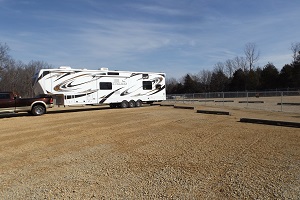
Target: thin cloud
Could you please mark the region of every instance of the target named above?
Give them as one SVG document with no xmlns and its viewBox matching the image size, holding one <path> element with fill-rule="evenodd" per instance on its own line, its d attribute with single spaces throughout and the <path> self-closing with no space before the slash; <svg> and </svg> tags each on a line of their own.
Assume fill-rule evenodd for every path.
<svg viewBox="0 0 300 200">
<path fill-rule="evenodd" d="M 279 68 L 291 61 L 289 48 L 292 41 L 296 41 L 300 30 L 296 20 L 299 16 L 296 2 L 287 3 L 280 0 L 269 0 L 257 2 L 247 1 L 224 1 L 216 0 L 208 1 L 204 0 L 183 2 L 170 0 L 136 1 L 96 1 L 92 0 L 86 1 L 81 0 L 72 2 L 62 1 L 49 1 L 46 6 L 38 1 L 27 1 L 32 5 L 30 6 L 18 1 L 8 1 L 0 0 L 0 22 L 2 26 L 0 32 L 1 42 L 8 44 L 15 58 L 27 62 L 31 60 L 42 60 L 51 64 L 60 65 L 83 66 L 87 68 L 99 68 L 99 66 L 113 66 L 117 69 L 146 71 L 150 68 L 168 72 L 168 76 L 178 76 L 178 72 L 197 73 L 203 69 L 212 69 L 217 62 L 224 62 L 237 56 L 243 56 L 244 45 L 249 42 L 256 43 L 261 54 L 258 65 L 263 66 L 269 62 L 273 62 L 275 66 Z"/>
<path fill-rule="evenodd" d="M 185 11 L 178 9 L 171 8 L 159 6 L 157 5 L 150 5 L 134 4 L 135 5 L 131 5 L 131 7 L 141 11 L 146 12 L 152 14 L 168 15 L 173 16 L 182 16 L 189 15 L 189 13 Z"/>
</svg>

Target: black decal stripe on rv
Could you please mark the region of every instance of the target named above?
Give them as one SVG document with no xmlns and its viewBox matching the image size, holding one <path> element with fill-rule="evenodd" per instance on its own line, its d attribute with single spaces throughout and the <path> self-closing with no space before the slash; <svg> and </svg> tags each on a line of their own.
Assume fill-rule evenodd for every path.
<svg viewBox="0 0 300 200">
<path fill-rule="evenodd" d="M 129 88 L 124 91 L 120 94 L 120 96 L 124 96 L 130 94 L 129 92 L 128 94 L 128 90 L 129 90 L 135 86 L 133 86 Z"/>
<path fill-rule="evenodd" d="M 80 75 L 79 75 L 75 77 L 72 78 L 72 77 L 55 86 L 54 89 L 56 91 L 60 91 L 60 88 L 64 88 L 66 89 L 72 87 L 73 87 L 84 84 L 94 81 L 100 78 L 94 79 L 94 77 L 89 75 L 90 74 L 82 74 Z M 83 76 L 88 76 L 92 77 L 92 80 L 81 83 L 80 84 L 72 85 L 73 81 L 77 79 L 76 78 L 80 77 Z M 63 77 L 66 76 L 65 74 Z M 70 74 L 69 72 L 68 76 Z M 60 78 L 62 78 L 61 76 Z"/>
<path fill-rule="evenodd" d="M 64 75 L 59 77 L 59 78 L 54 81 L 56 81 L 71 74 L 71 72 L 69 72 L 65 74 Z"/>
<path fill-rule="evenodd" d="M 81 85 L 95 81 L 95 79 L 92 79 L 92 80 L 81 83 L 73 85 L 73 83 L 72 85 L 73 81 L 67 84 L 68 89 L 69 87 L 73 87 Z"/>
<path fill-rule="evenodd" d="M 160 88 L 160 89 L 153 93 L 148 96 L 153 95 L 159 92 L 165 88 L 165 84 L 164 86 Z"/>
<path fill-rule="evenodd" d="M 66 95 L 66 98 L 69 99 L 74 99 L 72 98 L 73 96 L 75 100 L 76 97 L 77 98 L 89 95 L 95 92 L 91 92 L 89 93 L 77 95 Z"/>
<path fill-rule="evenodd" d="M 99 104 L 103 103 L 113 94 L 117 91 L 123 88 L 120 88 L 110 93 L 102 99 L 99 103 Z"/>
<path fill-rule="evenodd" d="M 69 80 L 73 80 L 79 77 L 89 75 L 90 76 L 92 75 L 86 74 L 82 74 L 78 75 L 74 77 L 72 77 L 64 81 L 64 82 L 68 82 Z M 73 75 L 75 73 L 68 72 L 66 73 L 57 79 L 54 81 L 56 81 L 71 74 Z"/>
<path fill-rule="evenodd" d="M 50 71 L 43 71 L 43 72 L 39 77 L 37 81 L 38 81 L 50 73 Z"/>
<path fill-rule="evenodd" d="M 130 77 L 137 76 L 137 75 L 141 75 L 141 73 L 132 73 Z"/>
<path fill-rule="evenodd" d="M 76 98 L 89 95 L 95 92 L 90 92 L 85 94 L 79 95 L 75 95 L 75 99 Z"/>
<path fill-rule="evenodd" d="M 69 84 L 71 88 L 72 87 L 80 85 L 94 81 L 99 79 L 100 78 L 102 77 L 98 77 L 95 79 L 94 80 L 95 76 L 91 74 L 82 74 L 77 76 L 76 76 L 65 81 L 65 82 L 69 82 L 71 79 L 71 83 L 68 84 L 69 87 Z M 78 78 L 83 76 L 91 78 L 89 77 L 93 78 L 92 79 L 88 81 L 75 85 L 72 85 L 72 82 Z"/>
</svg>

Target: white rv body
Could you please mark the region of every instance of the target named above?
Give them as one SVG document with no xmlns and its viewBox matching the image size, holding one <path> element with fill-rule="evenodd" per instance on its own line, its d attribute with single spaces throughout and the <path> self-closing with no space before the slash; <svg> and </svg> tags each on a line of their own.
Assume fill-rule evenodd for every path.
<svg viewBox="0 0 300 200">
<path fill-rule="evenodd" d="M 67 105 L 90 104 L 109 104 L 113 107 L 121 106 L 122 107 L 126 107 L 126 102 L 129 103 L 129 107 L 140 106 L 141 102 L 146 103 L 150 103 L 158 101 L 166 100 L 165 77 L 165 73 L 143 72 L 115 71 L 111 71 L 106 68 L 102 68 L 98 70 L 77 69 L 73 69 L 69 67 L 61 67 L 57 69 L 43 69 L 36 73 L 33 79 L 33 88 L 35 95 L 40 95 L 42 94 L 53 95 L 55 105 Z M 135 104 L 134 106 L 128 102 L 130 102 Z M 125 102 L 125 105 L 120 103 Z"/>
</svg>

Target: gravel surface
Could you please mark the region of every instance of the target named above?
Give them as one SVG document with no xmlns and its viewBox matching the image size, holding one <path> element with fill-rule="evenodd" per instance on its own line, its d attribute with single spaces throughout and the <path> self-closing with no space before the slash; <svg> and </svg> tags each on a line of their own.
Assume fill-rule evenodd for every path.
<svg viewBox="0 0 300 200">
<path fill-rule="evenodd" d="M 256 110 L 264 110 L 274 112 L 285 112 L 296 113 L 300 114 L 300 105 L 291 105 L 300 103 L 300 93 L 296 96 L 270 97 L 262 97 L 258 98 L 254 97 L 244 98 L 226 98 L 198 99 L 194 98 L 186 99 L 171 99 L 167 101 L 170 103 L 180 103 L 191 104 L 197 106 L 207 106 L 225 108 L 249 109 Z"/>
<path fill-rule="evenodd" d="M 123 109 L 109 109 L 105 107 L 87 107 L 57 108 L 51 109 L 48 114 L 38 117 L 28 116 L 24 114 L 0 116 L 0 199 L 300 199 L 300 129 L 296 128 L 243 123 L 238 122 L 241 117 L 281 120 L 300 122 L 300 114 L 249 110 L 231 109 L 225 108 L 232 114 L 228 116 L 195 113 L 195 110 L 180 109 L 164 106 L 147 106 L 139 108 Z M 218 109 L 200 106 L 195 109 Z"/>
</svg>

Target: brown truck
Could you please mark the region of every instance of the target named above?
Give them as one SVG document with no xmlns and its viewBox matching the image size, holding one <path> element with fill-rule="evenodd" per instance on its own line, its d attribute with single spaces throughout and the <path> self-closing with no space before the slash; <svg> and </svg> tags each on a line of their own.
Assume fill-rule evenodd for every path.
<svg viewBox="0 0 300 200">
<path fill-rule="evenodd" d="M 51 96 L 45 96 L 47 95 L 30 98 L 21 98 L 13 94 L 13 92 L 0 92 L 0 112 L 13 112 L 17 113 L 18 112 L 27 112 L 31 114 L 36 116 L 41 115 L 46 113 L 47 109 L 53 107 L 53 100 Z"/>
</svg>

